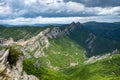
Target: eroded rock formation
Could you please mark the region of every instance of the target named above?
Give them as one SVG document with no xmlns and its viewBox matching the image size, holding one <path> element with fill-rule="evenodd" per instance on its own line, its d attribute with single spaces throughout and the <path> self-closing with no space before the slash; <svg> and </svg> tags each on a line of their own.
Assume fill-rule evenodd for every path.
<svg viewBox="0 0 120 80">
<path fill-rule="evenodd" d="M 5 50 L 0 51 L 0 80 L 37 80 L 39 79 L 32 75 L 28 75 L 23 71 L 22 60 L 23 62 L 23 58 L 24 57 L 20 56 L 15 65 L 9 63 L 8 59 L 9 53 L 9 49 Z"/>
</svg>

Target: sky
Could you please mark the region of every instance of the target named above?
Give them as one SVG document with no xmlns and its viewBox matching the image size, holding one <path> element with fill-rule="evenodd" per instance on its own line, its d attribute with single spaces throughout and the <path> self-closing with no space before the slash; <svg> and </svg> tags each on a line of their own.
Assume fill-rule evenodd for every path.
<svg viewBox="0 0 120 80">
<path fill-rule="evenodd" d="M 120 0 L 0 0 L 0 24 L 48 24 L 52 23 L 64 24 L 74 22 L 72 21 L 78 22 L 78 21 L 82 23 L 90 21 L 105 22 L 119 22 L 120 20 Z"/>
</svg>

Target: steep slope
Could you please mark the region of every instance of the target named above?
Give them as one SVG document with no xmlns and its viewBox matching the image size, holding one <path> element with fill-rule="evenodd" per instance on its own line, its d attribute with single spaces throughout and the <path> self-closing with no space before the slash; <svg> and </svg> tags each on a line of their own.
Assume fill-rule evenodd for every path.
<svg viewBox="0 0 120 80">
<path fill-rule="evenodd" d="M 72 80 L 119 80 L 120 78 L 120 64 L 119 62 L 120 58 L 120 54 L 115 54 L 117 55 L 114 55 L 105 59 L 101 60 L 91 64 L 83 65 L 82 67 L 78 67 L 74 68 L 71 70 L 68 71 L 73 71 L 72 74 L 73 72 L 71 79 Z"/>
<path fill-rule="evenodd" d="M 68 80 L 68 76 L 58 71 L 64 70 L 62 69 L 72 67 L 78 65 L 82 65 L 85 58 L 84 51 L 84 49 L 82 48 L 73 41 L 69 39 L 70 38 L 64 35 L 68 32 L 65 30 L 61 31 L 60 29 L 55 27 L 56 28 L 49 29 L 51 28 L 48 28 L 41 32 L 36 36 L 26 41 L 26 46 L 25 44 L 23 49 L 22 47 L 22 51 L 24 52 L 25 58 L 23 62 L 23 68 L 28 74 L 32 74 L 36 76 L 40 79 L 45 80 Z"/>
<path fill-rule="evenodd" d="M 96 34 L 106 38 L 109 39 L 113 40 L 120 41 L 120 33 L 119 35 L 120 31 L 120 22 L 112 23 L 106 23 L 92 22 L 88 22 L 83 24 L 85 28 L 89 29 L 90 30 Z"/>
<path fill-rule="evenodd" d="M 26 58 L 31 59 L 35 58 L 36 61 L 40 62 L 41 66 L 45 66 L 56 70 L 57 69 L 66 68 L 72 66 L 79 65 L 77 64 L 82 64 L 85 58 L 85 55 L 82 53 L 84 53 L 84 49 L 82 48 L 74 42 L 73 41 L 69 39 L 70 38 L 64 35 L 68 32 L 62 31 L 58 28 L 57 27 L 52 29 L 48 28 L 38 34 L 37 36 L 33 37 L 30 39 L 26 41 L 26 45 L 24 45 L 24 49 L 22 49 L 26 57 Z M 61 60 L 63 57 L 63 61 Z"/>
<path fill-rule="evenodd" d="M 98 55 L 103 53 L 107 53 L 116 49 L 120 49 L 120 42 L 112 40 L 107 39 L 96 34 L 95 34 L 91 31 L 87 29 L 81 24 L 79 22 L 73 25 L 73 27 L 75 27 L 73 31 L 69 33 L 71 34 L 67 35 L 71 38 L 70 39 L 76 42 L 86 50 L 86 54 L 87 56 L 91 56 Z"/>
<path fill-rule="evenodd" d="M 50 44 L 49 49 L 48 47 L 45 51 L 46 56 L 47 54 L 49 61 L 50 59 L 51 65 L 56 66 L 59 70 L 59 68 L 63 68 L 63 67 L 65 68 L 74 66 L 83 64 L 84 58 L 85 60 L 84 50 L 85 49 L 83 49 L 78 45 L 67 37 L 63 36 L 64 37 L 60 37 L 56 39 L 50 41 Z"/>
</svg>

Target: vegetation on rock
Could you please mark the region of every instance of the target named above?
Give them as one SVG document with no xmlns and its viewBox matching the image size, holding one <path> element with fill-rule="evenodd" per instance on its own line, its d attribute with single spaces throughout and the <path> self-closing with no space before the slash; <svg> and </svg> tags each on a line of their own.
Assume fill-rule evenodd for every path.
<svg viewBox="0 0 120 80">
<path fill-rule="evenodd" d="M 9 49 L 9 53 L 8 58 L 9 63 L 13 65 L 17 63 L 16 62 L 20 56 L 21 54 L 22 56 L 22 52 L 15 46 L 10 46 L 6 48 Z"/>
</svg>

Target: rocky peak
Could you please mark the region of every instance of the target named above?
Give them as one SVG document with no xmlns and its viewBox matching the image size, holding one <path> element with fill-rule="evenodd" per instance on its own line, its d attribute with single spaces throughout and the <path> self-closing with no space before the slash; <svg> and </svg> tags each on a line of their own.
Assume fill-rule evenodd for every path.
<svg viewBox="0 0 120 80">
<path fill-rule="evenodd" d="M 69 25 L 71 26 L 75 26 L 76 24 L 77 23 L 73 22 Z"/>
<path fill-rule="evenodd" d="M 79 22 L 75 23 L 78 25 L 81 25 L 81 23 Z"/>
<path fill-rule="evenodd" d="M 80 27 L 84 26 L 79 22 L 78 23 L 77 21 L 76 26 Z"/>
<path fill-rule="evenodd" d="M 77 27 L 80 26 L 84 26 L 79 22 L 75 22 L 77 23 L 73 22 L 69 25 L 72 26 Z"/>
<path fill-rule="evenodd" d="M 71 31 L 77 28 L 82 28 L 83 25 L 79 22 L 75 23 L 76 22 L 72 22 L 69 27 L 70 31 Z"/>
</svg>

